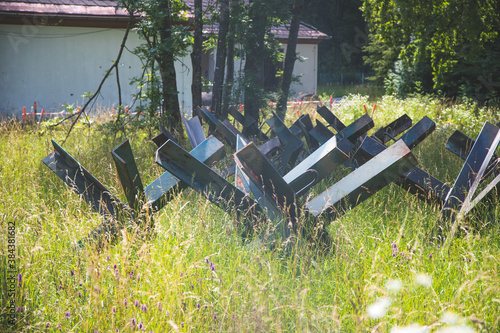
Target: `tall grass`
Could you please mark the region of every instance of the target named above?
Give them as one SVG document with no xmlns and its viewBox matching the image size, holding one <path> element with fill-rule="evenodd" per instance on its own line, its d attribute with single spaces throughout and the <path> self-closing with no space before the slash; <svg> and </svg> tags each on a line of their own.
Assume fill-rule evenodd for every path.
<svg viewBox="0 0 500 333">
<path fill-rule="evenodd" d="M 386 187 L 374 196 L 336 220 L 328 221 L 333 248 L 326 253 L 316 244 L 299 239 L 290 254 L 274 250 L 251 247 L 240 236 L 234 217 L 225 213 L 192 190 L 187 189 L 177 195 L 155 217 L 155 234 L 146 238 L 132 230 L 123 233 L 117 243 L 99 250 L 90 248 L 75 251 L 74 244 L 101 222 L 101 218 L 65 186 L 41 161 L 52 150 L 50 139 L 61 142 L 65 132 L 62 127 L 39 136 L 34 128 L 16 123 L 0 125 L 0 237 L 2 266 L 6 263 L 8 221 L 16 222 L 16 245 L 17 269 L 23 280 L 16 285 L 17 326 L 9 326 L 5 318 L 10 308 L 4 271 L 1 275 L 0 329 L 6 332 L 125 332 L 140 331 L 149 332 L 186 331 L 199 332 L 256 331 L 385 332 L 420 328 L 434 332 L 455 328 L 462 332 L 477 331 L 493 332 L 500 330 L 500 229 L 497 222 L 498 209 L 493 211 L 494 219 L 489 221 L 471 218 L 461 224 L 461 233 L 444 245 L 429 237 L 439 218 L 439 210 L 394 185 Z M 495 122 L 493 110 L 479 109 L 466 105 L 446 105 L 436 100 L 420 97 L 403 100 L 385 96 L 378 101 L 374 115 L 376 128 L 406 112 L 416 121 L 426 114 L 438 123 L 437 130 L 414 151 L 422 168 L 451 185 L 460 169 L 461 161 L 443 148 L 446 138 L 456 127 L 476 136 L 484 119 Z M 124 196 L 109 153 L 125 137 L 111 135 L 105 127 L 78 128 L 64 145 L 65 149 L 124 201 Z M 127 131 L 144 183 L 148 184 L 162 172 L 154 163 L 154 145 L 148 141 L 144 130 Z M 334 107 L 334 111 L 346 124 L 364 112 L 362 104 L 370 104 L 367 96 L 351 95 L 340 105 Z M 327 182 L 319 185 L 317 191 L 331 185 Z"/>
</svg>

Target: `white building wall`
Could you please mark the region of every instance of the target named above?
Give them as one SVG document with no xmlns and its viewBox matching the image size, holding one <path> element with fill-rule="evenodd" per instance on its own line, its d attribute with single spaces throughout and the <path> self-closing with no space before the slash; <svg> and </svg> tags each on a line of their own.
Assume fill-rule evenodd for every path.
<svg viewBox="0 0 500 333">
<path fill-rule="evenodd" d="M 300 58 L 295 61 L 293 75 L 300 78 L 300 83 L 293 83 L 291 87 L 291 96 L 296 96 L 302 93 L 312 93 L 316 94 L 317 90 L 317 80 L 318 44 L 297 44 L 296 51 L 299 57 Z M 283 44 L 285 54 L 287 45 Z M 302 61 L 298 60 L 302 58 Z"/>
<path fill-rule="evenodd" d="M 20 25 L 5 25 L 0 25 L 0 114 L 20 116 L 24 105 L 29 109 L 35 100 L 39 109 L 60 110 L 63 104 L 73 104 L 81 107 L 84 102 L 82 95 L 86 92 L 95 91 L 107 70 L 116 58 L 125 30 L 115 29 Z M 142 74 L 141 63 L 138 57 L 125 50 L 118 66 L 122 93 L 122 101 L 126 106 L 132 103 L 132 95 L 137 92 L 136 87 L 129 85 L 130 78 Z M 191 110 L 191 72 L 186 66 L 190 66 L 190 57 L 186 56 L 176 63 L 180 106 L 187 110 Z M 106 80 L 95 105 L 104 108 L 116 107 L 118 103 L 118 93 L 115 73 Z M 137 35 L 131 31 L 126 46 L 131 51 L 141 43 Z"/>
</svg>

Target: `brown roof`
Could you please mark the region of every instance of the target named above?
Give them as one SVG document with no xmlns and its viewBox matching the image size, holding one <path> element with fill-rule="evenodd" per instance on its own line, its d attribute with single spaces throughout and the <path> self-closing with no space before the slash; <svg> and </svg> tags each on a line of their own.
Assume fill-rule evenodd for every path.
<svg viewBox="0 0 500 333">
<path fill-rule="evenodd" d="M 128 17 L 128 12 L 119 6 L 118 1 L 102 0 L 0 0 L 0 23 L 11 23 L 26 24 L 25 18 L 30 16 L 36 18 L 44 24 L 50 24 L 80 26 L 125 27 Z M 317 43 L 329 37 L 309 25 L 301 24 L 298 37 L 301 42 L 313 42 Z M 287 39 L 289 30 L 287 24 L 282 26 L 273 28 L 271 32 L 280 40 Z M 218 25 L 213 25 L 205 28 L 206 32 L 212 32 L 218 29 Z M 191 10 L 194 8 L 194 0 L 183 0 Z M 215 0 L 204 0 L 203 3 L 204 8 L 211 4 L 215 4 Z"/>
</svg>

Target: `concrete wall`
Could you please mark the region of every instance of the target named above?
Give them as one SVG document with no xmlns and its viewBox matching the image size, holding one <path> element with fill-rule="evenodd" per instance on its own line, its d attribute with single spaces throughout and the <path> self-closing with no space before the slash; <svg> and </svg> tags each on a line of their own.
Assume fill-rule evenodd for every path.
<svg viewBox="0 0 500 333">
<path fill-rule="evenodd" d="M 109 29 L 23 25 L 5 25 L 0 25 L 0 113 L 7 116 L 14 115 L 20 116 L 23 106 L 29 107 L 36 101 L 39 109 L 60 110 L 63 104 L 73 104 L 80 107 L 84 102 L 82 96 L 85 92 L 95 91 L 108 68 L 116 58 L 124 33 L 124 29 Z M 129 85 L 130 78 L 142 74 L 141 63 L 136 56 L 125 50 L 120 61 L 119 72 L 123 104 L 130 105 L 133 94 L 137 92 L 136 87 Z M 178 78 L 179 100 L 183 108 L 191 110 L 191 72 L 183 64 L 190 65 L 190 59 L 188 55 L 176 64 Z M 106 108 L 118 105 L 118 94 L 115 74 L 105 82 L 95 105 Z M 131 31 L 126 46 L 131 50 L 141 43 L 138 36 Z"/>
</svg>

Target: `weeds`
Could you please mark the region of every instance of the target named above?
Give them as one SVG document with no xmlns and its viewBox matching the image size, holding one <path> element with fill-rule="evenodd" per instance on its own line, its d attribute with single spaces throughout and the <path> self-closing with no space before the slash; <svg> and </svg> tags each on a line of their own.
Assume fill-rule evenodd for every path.
<svg viewBox="0 0 500 333">
<path fill-rule="evenodd" d="M 500 234 L 497 222 L 464 221 L 460 234 L 445 246 L 433 242 L 429 235 L 439 216 L 439 210 L 417 199 L 396 186 L 389 186 L 335 221 L 326 221 L 332 242 L 331 252 L 324 252 L 317 246 L 299 241 L 288 256 L 276 251 L 252 248 L 240 236 L 233 218 L 189 188 L 174 196 L 167 206 L 155 215 L 155 234 L 151 237 L 144 237 L 132 229 L 122 232 L 117 243 L 97 251 L 91 248 L 75 251 L 73 245 L 101 222 L 101 218 L 42 164 L 41 160 L 52 150 L 50 140 L 65 137 L 64 129 L 55 129 L 40 137 L 33 128 L 14 123 L 0 125 L 0 188 L 3 194 L 0 204 L 0 243 L 7 244 L 8 222 L 15 222 L 17 273 L 14 311 L 17 324 L 11 327 L 6 320 L 10 308 L 5 269 L 0 273 L 0 298 L 1 330 L 29 332 L 97 332 L 234 331 L 343 331 L 407 332 L 420 331 L 443 332 L 497 331 L 500 326 L 500 279 Z M 444 149 L 444 143 L 451 130 L 461 128 L 476 136 L 483 120 L 495 121 L 492 109 L 479 109 L 477 116 L 471 114 L 475 107 L 460 104 L 445 105 L 436 100 L 417 96 L 404 100 L 386 96 L 378 100 L 374 118 L 378 127 L 406 112 L 415 122 L 425 115 L 438 122 L 438 129 L 414 151 L 422 167 L 450 185 L 462 164 Z M 122 193 L 109 152 L 124 138 L 120 135 L 110 135 L 98 126 L 76 128 L 64 148 L 115 193 Z M 149 183 L 163 172 L 153 162 L 154 145 L 148 142 L 145 128 L 127 131 L 144 182 Z M 357 95 L 349 97 L 333 111 L 347 124 L 363 111 L 362 104 L 370 104 L 367 97 Z M 1 245 L 0 261 L 5 268 L 8 249 Z M 332 179 L 327 179 L 314 190 L 320 192 Z"/>
</svg>

